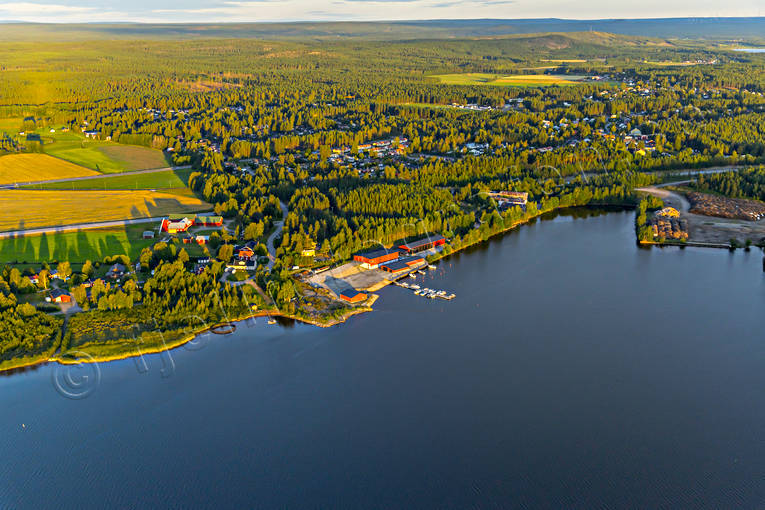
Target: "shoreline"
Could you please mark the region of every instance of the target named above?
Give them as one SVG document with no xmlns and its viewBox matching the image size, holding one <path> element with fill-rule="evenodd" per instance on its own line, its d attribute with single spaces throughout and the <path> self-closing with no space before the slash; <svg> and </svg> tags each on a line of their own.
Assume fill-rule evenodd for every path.
<svg viewBox="0 0 765 510">
<path fill-rule="evenodd" d="M 638 241 L 638 244 L 642 246 L 656 246 L 663 247 L 667 246 L 674 247 L 692 247 L 705 248 L 730 249 L 734 248 L 728 243 L 718 243 L 694 241 L 679 242 L 665 241 Z"/>
<path fill-rule="evenodd" d="M 87 358 L 65 358 L 60 355 L 43 357 L 7 367 L 0 368 L 0 374 L 11 370 L 28 368 L 54 362 L 63 365 L 73 365 L 95 363 L 104 363 L 166 352 L 180 347 L 190 342 L 202 334 L 211 330 L 216 324 L 193 332 L 165 344 L 136 351 L 127 351 L 113 355 L 101 356 L 91 356 Z M 323 328 L 330 328 L 344 323 L 353 316 L 374 311 L 372 306 L 379 296 L 373 295 L 365 306 L 352 309 L 340 318 L 333 318 L 326 321 L 321 321 L 290 314 L 277 310 L 259 310 L 228 321 L 235 324 L 251 319 L 266 317 L 279 317 Z M 603 207 L 633 208 L 635 204 L 587 204 L 580 206 L 559 207 L 548 211 L 540 212 L 523 220 L 519 220 L 483 239 L 479 239 L 447 253 L 443 250 L 432 255 L 428 263 L 437 261 L 498 236 L 506 233 L 546 214 L 568 209 L 594 208 Z M 377 290 L 384 288 L 394 282 L 386 279 Z"/>
<path fill-rule="evenodd" d="M 32 367 L 43 366 L 49 363 L 57 363 L 61 365 L 73 365 L 99 363 L 105 363 L 149 355 L 159 354 L 179 348 L 205 333 L 209 332 L 219 324 L 197 330 L 187 335 L 161 345 L 133 351 L 127 351 L 113 355 L 101 356 L 95 356 L 88 354 L 88 357 L 70 358 L 59 355 L 41 355 L 37 358 L 21 361 L 17 364 L 13 364 L 9 366 L 0 368 L 0 374 L 16 370 L 22 370 Z M 371 306 L 378 297 L 374 296 L 368 306 L 361 307 L 351 310 L 340 318 L 334 318 L 325 322 L 317 321 L 278 311 L 261 310 L 223 323 L 239 324 L 251 319 L 266 317 L 277 317 L 288 319 L 322 328 L 329 328 L 344 323 L 353 316 L 373 311 Z"/>
</svg>

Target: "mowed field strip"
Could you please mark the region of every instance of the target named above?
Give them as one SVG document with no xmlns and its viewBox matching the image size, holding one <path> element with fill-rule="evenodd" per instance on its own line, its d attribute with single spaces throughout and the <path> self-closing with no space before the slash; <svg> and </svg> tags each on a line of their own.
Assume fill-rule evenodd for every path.
<svg viewBox="0 0 765 510">
<path fill-rule="evenodd" d="M 98 172 L 45 154 L 12 154 L 0 157 L 0 185 L 13 184 L 19 182 L 27 182 L 95 176 L 101 175 Z"/>
<path fill-rule="evenodd" d="M 65 260 L 77 263 L 87 260 L 98 261 L 108 255 L 125 254 L 133 258 L 138 256 L 143 248 L 153 245 L 156 241 L 142 239 L 142 232 L 146 230 L 156 231 L 158 225 L 142 224 L 129 226 L 46 234 L 0 239 L 0 263 L 16 262 L 27 263 L 40 261 Z"/>
<path fill-rule="evenodd" d="M 22 189 L 61 190 L 110 190 L 151 189 L 174 189 L 186 188 L 192 169 L 171 169 L 169 170 L 149 170 L 120 174 L 102 175 L 97 173 L 98 177 L 72 181 L 42 183 L 23 186 Z"/>
<path fill-rule="evenodd" d="M 48 191 L 0 190 L 0 208 L 4 213 L 0 218 L 0 231 L 8 231 L 67 225 L 73 225 L 139 218 L 161 217 L 170 214 L 208 211 L 212 208 L 209 204 L 194 197 L 142 190 L 136 191 Z"/>
<path fill-rule="evenodd" d="M 466 73 L 462 74 L 454 74 L 434 75 L 430 77 L 437 79 L 440 83 L 452 85 L 480 85 L 503 86 L 530 87 L 540 86 L 573 85 L 579 84 L 582 80 L 582 76 L 568 75 L 537 74 L 521 75 L 523 74 L 510 75 L 498 75 L 478 73 Z"/>
</svg>

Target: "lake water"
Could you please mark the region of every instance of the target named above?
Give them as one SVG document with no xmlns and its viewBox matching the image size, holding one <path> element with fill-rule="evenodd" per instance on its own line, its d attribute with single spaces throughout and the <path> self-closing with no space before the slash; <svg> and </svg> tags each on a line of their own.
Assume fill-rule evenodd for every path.
<svg viewBox="0 0 765 510">
<path fill-rule="evenodd" d="M 100 366 L 100 382 L 90 396 L 76 401 L 60 396 L 51 380 L 62 368 L 52 365 L 0 378 L 0 508 L 174 507 L 241 508 L 755 508 L 765 503 L 765 313 L 765 281 L 760 250 L 731 252 L 711 249 L 638 249 L 634 242 L 633 211 L 561 216 L 531 224 L 443 262 L 419 282 L 458 294 L 453 302 L 430 301 L 396 287 L 383 289 L 374 313 L 359 316 L 336 328 L 268 325 L 262 320 L 231 335 L 173 351 L 173 370 L 157 356 L 147 357 L 147 371 L 129 359 Z"/>
<path fill-rule="evenodd" d="M 740 48 L 734 50 L 737 51 L 747 53 L 765 53 L 765 48 Z"/>
</svg>

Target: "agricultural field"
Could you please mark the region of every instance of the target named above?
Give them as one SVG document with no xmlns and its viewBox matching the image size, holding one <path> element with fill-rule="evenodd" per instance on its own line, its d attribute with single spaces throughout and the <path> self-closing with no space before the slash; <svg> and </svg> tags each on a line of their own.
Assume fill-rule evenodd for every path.
<svg viewBox="0 0 765 510">
<path fill-rule="evenodd" d="M 126 190 L 151 189 L 180 190 L 186 188 L 192 169 L 181 169 L 179 170 L 169 170 L 147 173 L 129 173 L 96 177 L 92 179 L 74 181 L 45 183 L 21 187 L 25 189 L 52 190 Z"/>
<path fill-rule="evenodd" d="M 0 190 L 0 208 L 4 213 L 0 219 L 0 231 L 10 231 L 64 225 L 69 225 L 151 217 L 158 217 L 174 213 L 204 212 L 213 209 L 210 205 L 194 197 L 167 193 L 142 190 L 135 191 L 48 191 L 14 190 Z"/>
<path fill-rule="evenodd" d="M 579 83 L 583 80 L 583 76 L 567 75 L 539 74 L 519 75 L 498 75 L 478 73 L 466 73 L 462 74 L 448 74 L 431 76 L 443 84 L 454 85 L 483 85 L 517 87 L 530 87 L 551 86 L 574 85 Z"/>
<path fill-rule="evenodd" d="M 98 148 L 106 157 L 115 162 L 122 165 L 124 171 L 132 171 L 161 168 L 168 166 L 170 163 L 162 151 L 146 147 L 130 145 L 122 145 L 115 144 L 102 146 Z"/>
<path fill-rule="evenodd" d="M 38 130 L 43 140 L 45 153 L 97 171 L 103 173 L 117 173 L 167 167 L 169 163 L 162 151 L 145 147 L 128 145 L 122 145 L 106 141 L 90 140 L 77 133 L 50 133 L 48 129 Z"/>
<path fill-rule="evenodd" d="M 0 118 L 0 135 L 5 134 L 9 136 L 16 135 L 19 129 L 23 122 L 23 119 L 20 117 L 16 117 L 12 118 Z"/>
<path fill-rule="evenodd" d="M 142 240 L 142 231 L 147 230 L 157 230 L 158 225 L 146 224 L 114 228 L 97 229 L 27 236 L 8 239 L 0 239 L 0 263 L 28 264 L 41 262 L 66 260 L 76 264 L 87 260 L 96 261 L 102 260 L 107 256 L 124 254 L 136 259 L 144 247 L 152 246 L 157 240 Z"/>
<path fill-rule="evenodd" d="M 13 184 L 19 182 L 25 182 L 85 177 L 93 175 L 100 175 L 96 171 L 44 154 L 13 154 L 0 157 L 0 184 Z"/>
</svg>

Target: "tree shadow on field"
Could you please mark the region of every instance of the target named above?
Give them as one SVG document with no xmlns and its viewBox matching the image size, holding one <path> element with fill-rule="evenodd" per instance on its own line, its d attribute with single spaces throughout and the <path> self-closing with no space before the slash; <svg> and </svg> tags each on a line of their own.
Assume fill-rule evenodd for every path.
<svg viewBox="0 0 765 510">
<path fill-rule="evenodd" d="M 38 250 L 38 256 L 37 258 L 41 261 L 47 261 L 51 260 L 51 255 L 50 244 L 47 233 L 41 234 L 41 238 Z"/>
</svg>

